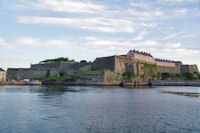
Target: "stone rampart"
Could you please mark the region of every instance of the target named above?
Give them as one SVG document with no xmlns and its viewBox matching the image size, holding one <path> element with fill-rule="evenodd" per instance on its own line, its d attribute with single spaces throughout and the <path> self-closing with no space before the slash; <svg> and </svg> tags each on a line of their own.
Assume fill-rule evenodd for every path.
<svg viewBox="0 0 200 133">
<path fill-rule="evenodd" d="M 137 73 L 137 66 L 135 61 L 130 58 L 122 56 L 115 56 L 115 71 L 113 72 L 120 74 L 124 74 L 122 73 L 128 72 Z"/>
<path fill-rule="evenodd" d="M 75 62 L 67 62 L 61 61 L 59 65 L 60 65 L 59 70 L 73 69 L 74 68 Z"/>
<path fill-rule="evenodd" d="M 136 54 L 135 53 L 133 59 L 135 59 L 137 61 L 150 64 L 155 64 L 155 61 L 153 57 L 144 55 Z"/>
<path fill-rule="evenodd" d="M 107 70 L 108 69 L 112 71 L 115 71 L 115 56 L 109 56 L 111 57 L 96 58 L 96 59 L 92 64 L 92 70 Z"/>
<path fill-rule="evenodd" d="M 182 65 L 181 67 L 181 71 L 182 73 L 189 72 L 194 73 L 195 72 L 199 72 L 197 65 Z"/>
<path fill-rule="evenodd" d="M 169 67 L 176 67 L 176 63 L 172 62 L 168 62 L 156 61 L 156 65 L 158 66 Z"/>
<path fill-rule="evenodd" d="M 127 53 L 127 57 L 129 57 L 133 59 L 138 62 L 146 63 L 151 64 L 155 64 L 155 60 L 151 54 L 143 52 L 135 51 L 136 50 L 131 50 Z"/>
<path fill-rule="evenodd" d="M 73 69 L 77 70 L 81 68 L 82 67 L 87 66 L 92 64 L 88 62 L 79 62 L 81 63 L 76 63 L 73 65 Z"/>
<path fill-rule="evenodd" d="M 60 62 L 49 62 L 51 63 L 37 64 L 31 64 L 31 68 L 39 68 L 37 69 L 43 68 L 47 68 L 60 69 Z"/>
<path fill-rule="evenodd" d="M 160 73 L 180 73 L 180 71 L 179 67 L 175 67 L 161 66 L 157 66 L 157 71 Z"/>
<path fill-rule="evenodd" d="M 115 73 L 109 70 L 105 70 L 104 73 L 104 82 L 120 82 L 123 77 L 122 75 L 118 74 Z"/>
<path fill-rule="evenodd" d="M 59 71 L 56 69 L 37 69 L 21 68 L 18 69 L 14 68 L 9 68 L 7 71 L 7 78 L 11 80 L 17 80 L 30 79 L 34 79 L 45 78 L 47 74 L 48 70 L 50 72 L 49 75 L 50 76 L 55 76 L 59 75 Z"/>
</svg>

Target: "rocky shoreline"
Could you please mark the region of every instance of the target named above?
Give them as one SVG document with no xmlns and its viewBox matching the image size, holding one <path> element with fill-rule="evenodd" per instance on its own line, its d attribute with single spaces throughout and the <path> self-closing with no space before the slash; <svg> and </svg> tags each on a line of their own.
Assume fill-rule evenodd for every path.
<svg viewBox="0 0 200 133">
<path fill-rule="evenodd" d="M 200 81 L 177 81 L 161 80 L 153 80 L 155 81 L 151 81 L 153 87 L 154 86 L 200 86 Z M 119 86 L 121 82 L 43 82 L 43 84 L 58 84 L 75 85 L 89 85 L 106 86 Z M 124 86 L 148 86 L 149 82 L 150 81 L 139 81 L 135 82 L 124 82 Z"/>
</svg>

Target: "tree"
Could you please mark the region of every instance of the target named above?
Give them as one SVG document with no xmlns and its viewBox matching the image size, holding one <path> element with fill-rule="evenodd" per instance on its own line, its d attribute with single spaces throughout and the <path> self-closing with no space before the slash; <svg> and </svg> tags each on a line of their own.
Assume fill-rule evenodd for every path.
<svg viewBox="0 0 200 133">
<path fill-rule="evenodd" d="M 53 59 L 47 59 L 39 62 L 39 64 L 44 63 L 55 62 L 66 61 L 71 62 L 75 62 L 75 60 L 73 59 L 70 60 L 70 59 L 66 57 L 67 58 L 61 57 Z"/>
</svg>

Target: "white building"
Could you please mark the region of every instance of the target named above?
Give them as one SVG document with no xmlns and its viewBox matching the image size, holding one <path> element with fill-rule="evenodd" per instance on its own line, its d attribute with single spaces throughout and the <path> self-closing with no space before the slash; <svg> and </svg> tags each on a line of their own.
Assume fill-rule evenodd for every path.
<svg viewBox="0 0 200 133">
<path fill-rule="evenodd" d="M 4 71 L 4 70 L 0 68 L 0 81 L 6 81 L 6 71 Z"/>
</svg>

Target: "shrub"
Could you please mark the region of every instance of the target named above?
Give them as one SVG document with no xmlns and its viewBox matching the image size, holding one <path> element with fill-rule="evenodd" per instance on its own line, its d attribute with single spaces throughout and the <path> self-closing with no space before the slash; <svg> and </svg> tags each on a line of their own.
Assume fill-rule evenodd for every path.
<svg viewBox="0 0 200 133">
<path fill-rule="evenodd" d="M 200 73 L 197 73 L 197 76 L 200 81 Z"/>
<path fill-rule="evenodd" d="M 167 80 L 171 77 L 169 73 L 164 73 L 160 74 L 162 75 L 162 80 Z"/>
<path fill-rule="evenodd" d="M 158 72 L 158 73 L 155 77 L 158 79 L 156 80 L 161 80 L 162 78 L 162 74 Z"/>
<path fill-rule="evenodd" d="M 40 64 L 43 63 L 56 62 L 62 61 L 75 62 L 73 59 L 71 61 L 69 58 L 59 57 L 60 58 L 51 59 L 47 59 L 40 62 L 39 61 Z"/>
<path fill-rule="evenodd" d="M 91 70 L 84 73 L 85 74 L 101 74 L 105 71 L 103 70 Z"/>
<path fill-rule="evenodd" d="M 189 72 L 185 72 L 184 74 L 183 72 L 183 76 L 184 80 L 195 80 L 196 79 L 193 74 Z"/>
<path fill-rule="evenodd" d="M 123 75 L 124 78 L 126 79 L 130 79 L 135 76 L 133 73 L 129 72 L 125 72 Z"/>
<path fill-rule="evenodd" d="M 49 77 L 50 75 L 50 70 L 48 68 L 46 75 L 46 77 Z"/>
</svg>

